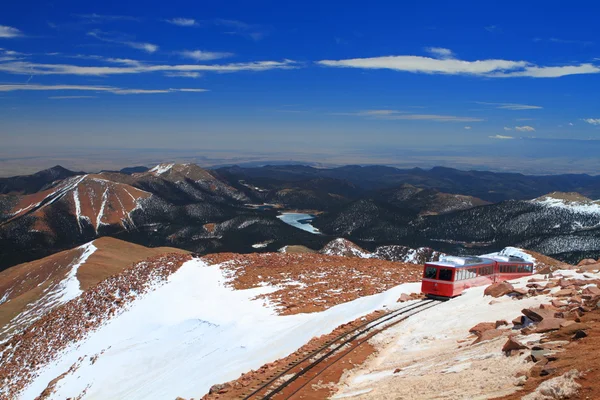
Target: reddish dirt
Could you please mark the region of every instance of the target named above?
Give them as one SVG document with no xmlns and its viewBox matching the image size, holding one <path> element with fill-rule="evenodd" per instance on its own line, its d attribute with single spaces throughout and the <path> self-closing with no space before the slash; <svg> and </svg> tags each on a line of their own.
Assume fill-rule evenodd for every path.
<svg viewBox="0 0 600 400">
<path fill-rule="evenodd" d="M 211 264 L 223 263 L 222 269 L 231 277 L 230 284 L 237 290 L 257 287 L 264 283 L 281 287 L 278 291 L 261 296 L 275 305 L 280 315 L 288 315 L 323 311 L 335 305 L 347 302 L 358 298 L 383 292 L 402 283 L 420 281 L 423 266 L 413 264 L 392 262 L 373 259 L 351 258 L 302 253 L 281 253 L 243 254 L 221 253 L 206 256 L 202 259 Z"/>
</svg>

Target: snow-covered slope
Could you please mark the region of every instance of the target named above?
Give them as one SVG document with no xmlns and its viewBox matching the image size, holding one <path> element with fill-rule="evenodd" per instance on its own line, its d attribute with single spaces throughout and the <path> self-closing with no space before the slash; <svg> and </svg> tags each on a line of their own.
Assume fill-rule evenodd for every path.
<svg viewBox="0 0 600 400">
<path fill-rule="evenodd" d="M 533 203 L 542 205 L 549 208 L 559 208 L 582 214 L 600 214 L 600 201 L 594 201 L 577 193 L 570 193 L 554 192 L 547 195 L 539 197 L 539 198 L 532 200 Z"/>
<path fill-rule="evenodd" d="M 267 286 L 237 291 L 230 288 L 219 265 L 209 266 L 198 258 L 185 263 L 163 283 L 158 282 L 147 294 L 139 296 L 120 313 L 106 321 L 84 339 L 72 342 L 49 364 L 42 367 L 31 382 L 19 396 L 23 399 L 34 398 L 47 388 L 50 382 L 61 376 L 52 386 L 54 392 L 47 398 L 54 399 L 75 398 L 83 394 L 83 399 L 94 398 L 160 399 L 182 397 L 199 397 L 208 391 L 211 385 L 236 378 L 239 374 L 289 354 L 314 337 L 329 332 L 336 327 L 384 306 L 393 304 L 401 293 L 418 291 L 418 284 L 405 284 L 376 295 L 365 297 L 332 307 L 324 312 L 286 316 L 278 316 L 272 307 L 255 297 L 277 289 Z"/>
</svg>

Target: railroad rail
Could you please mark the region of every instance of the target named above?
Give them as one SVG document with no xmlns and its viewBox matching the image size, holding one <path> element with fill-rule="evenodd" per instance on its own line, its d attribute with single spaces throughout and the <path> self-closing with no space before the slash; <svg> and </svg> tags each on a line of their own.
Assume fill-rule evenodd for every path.
<svg viewBox="0 0 600 400">
<path fill-rule="evenodd" d="M 370 339 L 377 334 L 417 313 L 441 303 L 437 300 L 425 299 L 417 303 L 402 307 L 402 308 L 387 312 L 331 339 L 321 346 L 302 357 L 291 362 L 270 376 L 266 382 L 251 388 L 252 392 L 239 396 L 243 400 L 258 399 L 267 400 L 280 393 L 291 384 L 301 378 L 307 378 L 303 384 L 287 397 L 291 397 L 302 389 L 336 362 L 344 357 L 356 348 Z M 318 371 L 317 367 L 327 360 L 336 355 L 336 359 Z M 278 383 L 283 378 L 284 382 Z M 312 371 L 310 376 L 306 375 Z M 290 378 L 285 376 L 291 374 Z"/>
</svg>

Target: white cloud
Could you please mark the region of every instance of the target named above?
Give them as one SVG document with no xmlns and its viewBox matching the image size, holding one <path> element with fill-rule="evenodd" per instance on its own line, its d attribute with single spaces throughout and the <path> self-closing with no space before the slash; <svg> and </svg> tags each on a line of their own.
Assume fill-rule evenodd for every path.
<svg viewBox="0 0 600 400">
<path fill-rule="evenodd" d="M 93 13 L 91 14 L 78 14 L 75 16 L 81 19 L 84 19 L 91 23 L 99 23 L 107 21 L 134 21 L 139 22 L 141 19 L 137 17 L 128 16 L 120 15 L 107 15 Z"/>
<path fill-rule="evenodd" d="M 437 47 L 429 47 L 425 49 L 428 53 L 429 53 L 438 58 L 446 59 L 447 58 L 453 58 L 454 56 L 453 52 L 450 49 Z"/>
<path fill-rule="evenodd" d="M 164 75 L 168 77 L 175 77 L 194 78 L 198 78 L 202 76 L 202 74 L 198 72 L 166 72 Z"/>
<path fill-rule="evenodd" d="M 198 24 L 194 19 L 184 18 L 174 18 L 170 19 L 167 19 L 166 22 L 176 25 L 180 26 L 185 27 L 197 26 Z"/>
<path fill-rule="evenodd" d="M 432 74 L 465 75 L 470 75 L 495 78 L 512 77 L 554 78 L 568 75 L 600 73 L 600 67 L 589 63 L 577 65 L 553 67 L 538 66 L 530 62 L 493 59 L 469 61 L 450 58 L 436 58 L 408 55 L 400 56 L 387 56 L 367 58 L 360 58 L 337 60 L 321 60 L 316 63 L 328 67 L 374 69 L 387 69 L 406 72 Z"/>
<path fill-rule="evenodd" d="M 156 52 L 159 48 L 157 45 L 149 43 L 142 42 L 138 42 L 124 39 L 98 30 L 93 30 L 95 31 L 88 32 L 88 35 L 105 42 L 118 44 L 130 47 L 136 49 L 144 51 L 148 53 L 152 53 Z"/>
<path fill-rule="evenodd" d="M 600 118 L 596 119 L 592 118 L 587 118 L 589 119 L 583 119 L 583 121 L 589 123 L 587 124 L 596 125 L 600 125 Z"/>
<path fill-rule="evenodd" d="M 13 27 L 2 25 L 0 25 L 0 38 L 14 38 L 24 36 L 22 32 L 18 29 Z"/>
<path fill-rule="evenodd" d="M 532 132 L 536 129 L 530 126 L 516 126 L 515 129 L 516 130 L 520 132 Z"/>
<path fill-rule="evenodd" d="M 207 61 L 225 58 L 231 57 L 235 54 L 227 52 L 213 52 L 197 50 L 185 50 L 178 53 L 182 56 L 182 57 L 192 59 L 196 61 Z"/>
<path fill-rule="evenodd" d="M 507 140 L 514 139 L 514 137 L 510 136 L 499 135 L 495 135 L 494 136 L 490 136 L 488 137 L 492 139 Z"/>
<path fill-rule="evenodd" d="M 510 110 L 526 110 L 541 109 L 544 108 L 540 106 L 508 103 L 502 103 L 480 102 L 476 102 L 477 104 L 494 106 L 494 108 Z"/>
<path fill-rule="evenodd" d="M 222 19 L 216 19 L 213 21 L 215 25 L 231 29 L 223 33 L 234 35 L 238 35 L 246 37 L 256 41 L 260 40 L 267 36 L 268 32 L 262 27 L 258 25 L 250 24 L 238 20 Z"/>
<path fill-rule="evenodd" d="M 447 115 L 427 114 L 413 114 L 403 111 L 384 109 L 386 110 L 364 110 L 356 112 L 346 113 L 338 113 L 334 115 L 345 115 L 365 117 L 384 120 L 417 120 L 441 122 L 479 122 L 484 120 L 480 118 Z"/>
<path fill-rule="evenodd" d="M 204 65 L 206 64 L 158 65 L 148 65 L 144 64 L 136 66 L 81 66 L 66 64 L 42 64 L 19 61 L 4 63 L 0 63 L 0 72 L 23 75 L 63 75 L 96 76 L 122 75 L 161 72 L 165 73 L 170 72 L 206 72 L 229 73 L 244 71 L 263 71 L 275 69 L 290 69 L 298 67 L 297 62 L 290 60 L 284 60 L 282 61 L 263 61 L 243 63 L 220 64 Z"/>
<path fill-rule="evenodd" d="M 58 85 L 16 84 L 9 84 L 7 85 L 0 85 L 0 92 L 23 91 L 81 91 L 104 92 L 123 95 L 134 94 L 155 94 L 179 92 L 203 92 L 207 91 L 206 89 L 194 88 L 179 88 L 157 89 L 133 89 L 108 86 L 69 85 Z"/>
<path fill-rule="evenodd" d="M 504 129 L 503 127 L 504 131 L 510 131 L 513 129 L 509 127 L 504 127 Z"/>
<path fill-rule="evenodd" d="M 464 129 L 469 130 L 473 129 L 472 128 L 471 126 L 465 126 Z"/>
<path fill-rule="evenodd" d="M 568 124 L 569 126 L 573 126 L 575 125 L 571 122 L 569 122 Z"/>
</svg>

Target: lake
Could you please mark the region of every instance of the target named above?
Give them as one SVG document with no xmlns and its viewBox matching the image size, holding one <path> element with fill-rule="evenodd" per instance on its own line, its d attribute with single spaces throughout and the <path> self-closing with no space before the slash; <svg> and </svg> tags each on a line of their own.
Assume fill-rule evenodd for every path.
<svg viewBox="0 0 600 400">
<path fill-rule="evenodd" d="M 321 232 L 311 224 L 311 221 L 314 220 L 315 216 L 310 214 L 302 213 L 284 213 L 276 217 L 284 222 L 292 226 L 306 231 L 315 234 L 321 234 Z"/>
</svg>

